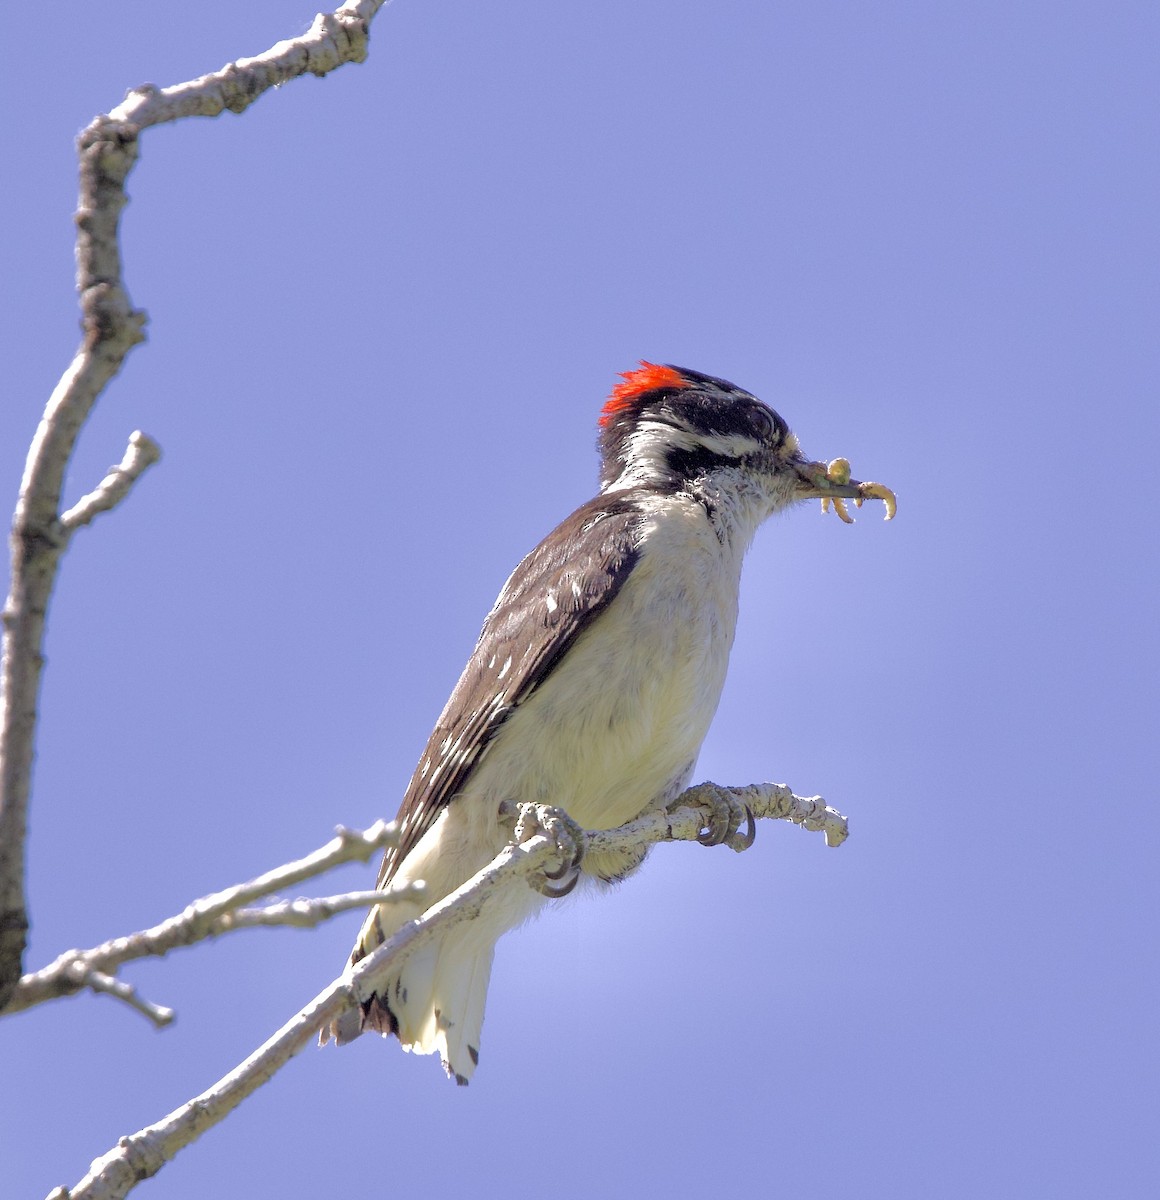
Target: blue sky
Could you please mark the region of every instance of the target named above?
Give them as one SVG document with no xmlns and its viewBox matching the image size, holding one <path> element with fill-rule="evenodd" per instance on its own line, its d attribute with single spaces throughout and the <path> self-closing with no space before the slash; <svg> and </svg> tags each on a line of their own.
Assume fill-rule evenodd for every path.
<svg viewBox="0 0 1160 1200">
<path fill-rule="evenodd" d="M 363 1194 L 617 1196 L 1149 1197 L 1156 1194 L 1156 542 L 1153 506 L 1158 368 L 1156 10 L 1130 3 L 697 3 L 599 0 L 582 5 L 398 1 L 375 24 L 369 62 L 265 96 L 248 113 L 149 131 L 123 223 L 128 289 L 152 325 L 85 429 L 69 480 L 69 502 L 91 487 L 137 427 L 157 438 L 166 456 L 121 509 L 78 536 L 65 561 L 50 620 L 29 858 L 33 965 L 173 914 L 193 897 L 248 877 L 393 810 L 498 587 L 521 554 L 595 488 L 594 419 L 617 373 L 644 357 L 729 377 L 775 406 L 819 459 L 840 455 L 899 494 L 895 523 L 868 509 L 852 529 L 806 506 L 770 523 L 749 554 L 730 681 L 697 774 L 726 783 L 779 779 L 850 814 L 846 846 L 767 823 L 747 855 L 668 846 L 612 897 L 568 901 L 500 944 L 476 1081 L 455 1090 L 432 1062 L 365 1038 L 348 1050 L 309 1052 L 144 1188 L 154 1198 Z M 79 997 L 0 1023 L 0 1134 L 6 1194 L 35 1196 L 81 1177 L 91 1158 L 219 1078 L 339 971 L 359 921 L 353 915 L 316 932 L 246 933 L 125 972 L 180 1017 L 164 1034 L 109 999 Z M 306 28 L 314 9 L 269 1 L 168 6 L 107 0 L 75 7 L 9 52 L 4 72 L 3 309 L 9 384 L 0 415 L 0 474 L 12 504 L 29 438 L 77 339 L 71 263 L 76 131 L 139 82 L 177 83 Z M 319 890 L 368 885 L 372 871 L 349 869 Z"/>
</svg>

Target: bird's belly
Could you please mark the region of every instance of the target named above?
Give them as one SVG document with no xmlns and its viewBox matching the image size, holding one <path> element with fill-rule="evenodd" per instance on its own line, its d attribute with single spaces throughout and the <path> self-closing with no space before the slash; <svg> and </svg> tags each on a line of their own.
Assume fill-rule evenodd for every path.
<svg viewBox="0 0 1160 1200">
<path fill-rule="evenodd" d="M 718 566 L 685 554 L 677 564 L 657 556 L 641 565 L 623 587 L 615 602 L 584 631 L 545 682 L 508 718 L 476 772 L 469 790 L 484 789 L 494 798 L 555 804 L 587 828 L 613 828 L 672 797 L 687 781 L 719 701 L 736 622 L 736 588 Z M 703 581 L 710 568 L 718 586 L 707 591 Z"/>
</svg>

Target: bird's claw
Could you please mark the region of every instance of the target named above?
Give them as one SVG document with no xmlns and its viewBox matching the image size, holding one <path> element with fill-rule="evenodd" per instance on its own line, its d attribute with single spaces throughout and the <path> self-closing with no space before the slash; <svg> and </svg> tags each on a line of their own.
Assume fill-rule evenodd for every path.
<svg viewBox="0 0 1160 1200">
<path fill-rule="evenodd" d="M 739 853 L 754 845 L 756 834 L 756 823 L 750 806 L 741 803 L 733 794 L 725 789 L 710 785 L 701 785 L 708 790 L 697 799 L 709 809 L 709 816 L 696 838 L 700 844 L 709 847 L 726 844 Z M 672 807 L 681 807 L 679 799 Z M 745 831 L 740 831 L 744 820 Z"/>
<path fill-rule="evenodd" d="M 545 881 L 533 885 L 538 892 L 545 897 L 551 899 L 562 898 L 570 894 L 578 884 L 580 874 L 578 870 L 572 877 L 558 887 L 549 884 Z"/>
<path fill-rule="evenodd" d="M 538 834 L 542 834 L 554 841 L 560 864 L 552 870 L 545 869 L 529 881 L 531 886 L 548 898 L 562 898 L 575 889 L 580 877 L 580 869 L 585 851 L 585 837 L 583 829 L 561 808 L 548 805 L 524 804 L 519 806 L 519 814 L 515 828 L 516 842 L 523 842 Z"/>
<path fill-rule="evenodd" d="M 756 839 L 756 822 L 751 808 L 745 804 L 744 809 L 746 817 L 746 831 L 743 835 L 736 829 L 730 843 L 731 847 L 739 852 L 749 849 L 754 843 Z"/>
</svg>

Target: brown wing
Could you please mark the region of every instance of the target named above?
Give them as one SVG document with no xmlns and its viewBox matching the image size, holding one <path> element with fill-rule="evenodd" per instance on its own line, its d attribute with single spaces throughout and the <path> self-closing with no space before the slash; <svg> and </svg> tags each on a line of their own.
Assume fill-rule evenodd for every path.
<svg viewBox="0 0 1160 1200">
<path fill-rule="evenodd" d="M 400 842 L 384 857 L 378 887 L 390 882 L 398 867 L 434 823 L 442 809 L 454 799 L 504 721 L 550 671 L 582 631 L 614 598 L 637 559 L 638 497 L 629 492 L 613 497 L 598 497 L 581 507 L 546 537 L 515 569 L 486 619 L 478 643 L 432 733 L 399 810 Z"/>
</svg>

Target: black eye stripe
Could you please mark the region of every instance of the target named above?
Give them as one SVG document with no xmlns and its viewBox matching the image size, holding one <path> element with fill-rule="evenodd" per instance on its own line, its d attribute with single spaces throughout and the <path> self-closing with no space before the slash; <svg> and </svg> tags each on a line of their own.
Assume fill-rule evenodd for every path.
<svg viewBox="0 0 1160 1200">
<path fill-rule="evenodd" d="M 721 404 L 720 397 L 694 391 L 687 391 L 663 396 L 656 405 L 655 418 L 663 421 L 666 410 L 680 426 L 691 432 L 701 432 L 711 436 L 751 438 L 763 442 L 781 443 L 788 432 L 788 428 L 783 420 L 768 407 L 749 397 L 734 396 L 732 403 Z M 647 409 L 640 415 L 647 416 Z"/>
<path fill-rule="evenodd" d="M 666 460 L 668 468 L 682 478 L 690 478 L 696 475 L 709 472 L 715 469 L 736 464 L 739 460 L 733 457 L 716 453 L 704 447 L 696 447 L 691 449 L 674 448 L 668 451 Z"/>
</svg>

